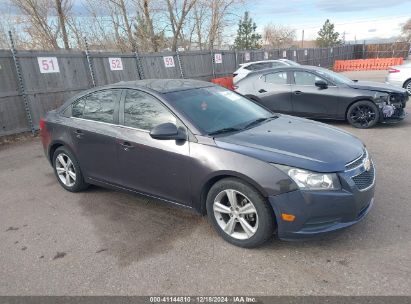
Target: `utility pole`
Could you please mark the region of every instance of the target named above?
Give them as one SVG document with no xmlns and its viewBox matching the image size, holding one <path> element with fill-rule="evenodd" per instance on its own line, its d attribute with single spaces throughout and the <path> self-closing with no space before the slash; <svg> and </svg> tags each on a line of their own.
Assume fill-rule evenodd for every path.
<svg viewBox="0 0 411 304">
<path fill-rule="evenodd" d="M 301 48 L 304 48 L 304 28 L 302 31 L 302 35 Z"/>
</svg>

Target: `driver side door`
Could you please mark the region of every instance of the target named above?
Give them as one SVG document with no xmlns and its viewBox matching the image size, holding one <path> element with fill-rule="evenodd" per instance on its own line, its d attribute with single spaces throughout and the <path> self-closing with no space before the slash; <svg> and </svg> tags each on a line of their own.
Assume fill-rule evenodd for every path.
<svg viewBox="0 0 411 304">
<path fill-rule="evenodd" d="M 291 85 L 291 89 L 292 93 L 291 96 L 293 107 L 293 111 L 296 115 L 314 118 L 337 118 L 339 95 L 339 88 L 329 81 L 311 72 L 300 70 L 296 70 L 292 72 L 292 77 L 293 81 Z M 316 87 L 315 82 L 321 80 L 327 83 L 327 87 L 325 88 Z"/>
<path fill-rule="evenodd" d="M 190 194 L 189 171 L 190 167 L 189 146 L 189 140 L 163 140 L 153 139 L 150 135 L 150 131 L 154 126 L 169 122 L 182 126 L 177 117 L 158 99 L 149 93 L 134 89 L 127 89 L 123 91 L 120 106 L 120 120 L 123 130 L 119 136 L 118 149 L 122 186 L 139 192 L 186 205 L 190 203 Z"/>
</svg>

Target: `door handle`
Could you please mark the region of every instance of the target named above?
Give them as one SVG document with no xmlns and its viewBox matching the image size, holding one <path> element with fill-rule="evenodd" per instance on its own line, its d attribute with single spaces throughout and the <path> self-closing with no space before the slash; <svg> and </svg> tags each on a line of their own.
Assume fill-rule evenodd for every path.
<svg viewBox="0 0 411 304">
<path fill-rule="evenodd" d="M 295 93 L 293 94 L 297 95 L 301 95 L 303 92 L 298 90 L 293 92 Z"/>
<path fill-rule="evenodd" d="M 82 138 L 84 135 L 83 131 L 78 129 L 76 130 L 75 131 L 75 136 L 78 138 Z"/>
<path fill-rule="evenodd" d="M 262 93 L 268 92 L 266 91 L 267 90 L 261 89 L 257 92 Z"/>
<path fill-rule="evenodd" d="M 130 143 L 126 141 L 125 142 L 121 142 L 120 144 L 123 148 L 126 152 L 127 151 L 135 147 Z"/>
</svg>

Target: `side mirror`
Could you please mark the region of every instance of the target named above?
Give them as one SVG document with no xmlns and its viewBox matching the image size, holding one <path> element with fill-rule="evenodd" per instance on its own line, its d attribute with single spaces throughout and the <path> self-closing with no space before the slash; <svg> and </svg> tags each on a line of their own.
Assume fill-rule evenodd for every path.
<svg viewBox="0 0 411 304">
<path fill-rule="evenodd" d="M 176 125 L 172 123 L 164 123 L 154 127 L 150 132 L 150 136 L 155 139 L 162 140 L 186 140 L 187 138 L 185 130 L 182 128 L 178 129 Z"/>
<path fill-rule="evenodd" d="M 328 88 L 328 86 L 327 82 L 326 82 L 323 80 L 319 80 L 315 82 L 315 86 L 319 87 L 320 89 L 324 89 Z"/>
</svg>

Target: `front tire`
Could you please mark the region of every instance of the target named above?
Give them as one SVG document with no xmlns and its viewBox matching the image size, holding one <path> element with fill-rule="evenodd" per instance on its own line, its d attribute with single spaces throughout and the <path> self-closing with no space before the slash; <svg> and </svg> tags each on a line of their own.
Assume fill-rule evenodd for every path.
<svg viewBox="0 0 411 304">
<path fill-rule="evenodd" d="M 58 148 L 57 148 L 53 155 L 53 167 L 58 181 L 63 188 L 71 192 L 78 192 L 83 190 L 87 188 L 88 184 L 84 182 L 84 179 L 79 165 L 77 160 L 73 154 L 70 150 L 63 146 Z"/>
<path fill-rule="evenodd" d="M 411 79 L 409 80 L 407 80 L 404 84 L 404 86 L 403 86 L 406 91 L 407 91 L 408 95 L 411 95 Z"/>
<path fill-rule="evenodd" d="M 215 229 L 223 239 L 237 246 L 248 248 L 253 248 L 261 245 L 267 241 L 273 234 L 275 227 L 275 217 L 272 208 L 261 194 L 251 186 L 241 180 L 234 178 L 227 178 L 219 181 L 212 186 L 207 196 L 206 206 L 209 219 Z"/>
<path fill-rule="evenodd" d="M 350 106 L 347 112 L 347 121 L 353 126 L 357 128 L 370 128 L 374 126 L 379 120 L 379 109 L 373 102 L 366 100 L 356 102 Z"/>
</svg>

